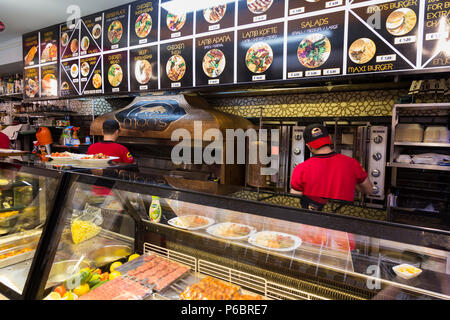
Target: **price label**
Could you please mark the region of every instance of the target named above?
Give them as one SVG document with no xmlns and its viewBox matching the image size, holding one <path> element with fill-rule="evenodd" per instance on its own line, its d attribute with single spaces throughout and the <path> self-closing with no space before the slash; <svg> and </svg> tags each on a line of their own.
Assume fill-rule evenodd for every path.
<svg viewBox="0 0 450 320">
<path fill-rule="evenodd" d="M 267 20 L 267 15 L 259 15 L 261 16 L 257 16 L 253 18 L 253 22 L 259 22 Z"/>
<path fill-rule="evenodd" d="M 181 83 L 179 82 L 175 82 L 177 83 L 172 83 L 171 86 L 172 88 L 176 88 L 181 87 Z"/>
<path fill-rule="evenodd" d="M 88 53 L 85 51 L 81 51 L 80 53 L 81 55 L 85 55 Z"/>
<path fill-rule="evenodd" d="M 321 74 L 321 70 L 313 70 L 309 71 L 306 71 L 305 74 L 306 77 L 315 76 L 320 76 Z"/>
<path fill-rule="evenodd" d="M 120 48 L 119 47 L 119 46 L 117 43 L 116 45 L 112 45 L 111 48 L 112 50 Z"/>
<path fill-rule="evenodd" d="M 149 41 L 146 39 L 141 39 L 140 41 L 139 39 L 139 44 L 145 44 Z"/>
<path fill-rule="evenodd" d="M 342 5 L 343 1 L 341 0 L 335 0 L 333 1 L 329 1 L 325 3 L 325 7 L 328 8 L 329 8 Z"/>
<path fill-rule="evenodd" d="M 208 80 L 208 84 L 212 85 L 214 84 L 218 84 L 220 83 L 220 79 L 210 79 L 212 80 Z"/>
<path fill-rule="evenodd" d="M 264 75 L 256 75 L 252 77 L 252 80 L 255 81 L 261 81 L 266 79 L 266 76 Z"/>
<path fill-rule="evenodd" d="M 171 38 L 176 38 L 181 36 L 181 32 L 175 32 L 177 33 L 172 33 L 171 36 Z"/>
<path fill-rule="evenodd" d="M 95 93 L 100 94 L 98 93 L 102 93 L 102 90 L 96 90 Z"/>
<path fill-rule="evenodd" d="M 304 13 L 305 11 L 305 7 L 301 7 L 299 8 L 291 9 L 289 12 L 290 15 L 294 15 Z"/>
<path fill-rule="evenodd" d="M 406 36 L 408 37 L 403 37 L 395 38 L 394 43 L 397 44 L 414 43 L 416 42 L 416 36 Z"/>
<path fill-rule="evenodd" d="M 303 72 L 292 72 L 288 73 L 288 78 L 296 78 L 303 77 Z"/>
<path fill-rule="evenodd" d="M 333 75 L 340 74 L 340 68 L 334 68 L 332 69 L 325 69 L 323 72 L 324 75 Z"/>
<path fill-rule="evenodd" d="M 376 58 L 376 62 L 385 62 L 396 61 L 396 54 L 393 54 L 389 55 L 385 55 L 377 56 Z"/>
<path fill-rule="evenodd" d="M 148 86 L 146 85 L 144 86 L 140 86 L 139 89 L 142 90 L 148 90 Z"/>
<path fill-rule="evenodd" d="M 76 57 L 78 56 L 78 53 L 75 53 L 71 56 Z"/>
<path fill-rule="evenodd" d="M 209 29 L 207 30 L 212 31 L 220 29 L 220 24 L 215 24 L 217 25 L 212 25 L 207 28 Z"/>
<path fill-rule="evenodd" d="M 96 17 L 95 20 L 95 22 L 101 21 L 102 19 L 101 15 L 100 17 Z"/>
<path fill-rule="evenodd" d="M 87 78 L 83 78 L 82 77 L 81 82 L 87 82 Z"/>
<path fill-rule="evenodd" d="M 119 92 L 120 90 L 120 88 L 114 88 L 113 87 L 112 92 Z"/>
<path fill-rule="evenodd" d="M 74 83 L 78 83 L 80 81 L 78 79 L 74 79 L 73 82 Z"/>
<path fill-rule="evenodd" d="M 447 39 L 449 34 L 448 32 L 445 32 L 441 33 L 432 33 L 426 34 L 425 40 L 434 40 Z"/>
</svg>

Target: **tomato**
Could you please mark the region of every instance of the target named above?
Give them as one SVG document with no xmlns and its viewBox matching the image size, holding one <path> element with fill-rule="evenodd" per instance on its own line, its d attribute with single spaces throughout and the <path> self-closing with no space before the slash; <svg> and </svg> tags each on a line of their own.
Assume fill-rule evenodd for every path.
<svg viewBox="0 0 450 320">
<path fill-rule="evenodd" d="M 106 272 L 102 274 L 101 273 L 100 279 L 101 281 L 108 280 L 109 278 L 109 274 L 110 273 Z"/>
<path fill-rule="evenodd" d="M 55 292 L 59 293 L 62 298 L 66 292 L 66 290 L 64 286 L 59 286 L 55 288 L 54 291 Z"/>
<path fill-rule="evenodd" d="M 98 273 L 96 274 L 100 275 L 102 274 L 101 270 L 97 268 L 97 269 L 94 270 L 93 273 Z"/>
</svg>

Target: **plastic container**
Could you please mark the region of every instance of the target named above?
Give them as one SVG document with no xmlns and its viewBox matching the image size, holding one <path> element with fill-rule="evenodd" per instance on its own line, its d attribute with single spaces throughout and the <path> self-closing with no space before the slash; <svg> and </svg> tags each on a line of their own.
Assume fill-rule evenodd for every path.
<svg viewBox="0 0 450 320">
<path fill-rule="evenodd" d="M 449 141 L 449 130 L 444 126 L 430 126 L 426 128 L 424 135 L 424 142 L 429 143 L 448 143 Z"/>
<path fill-rule="evenodd" d="M 162 211 L 159 199 L 159 197 L 153 196 L 152 197 L 152 202 L 149 211 L 149 217 L 151 222 L 159 223 L 161 219 L 161 211 Z"/>
<path fill-rule="evenodd" d="M 419 124 L 398 124 L 396 128 L 395 137 L 395 141 L 398 142 L 423 142 L 424 132 L 423 126 Z"/>
</svg>

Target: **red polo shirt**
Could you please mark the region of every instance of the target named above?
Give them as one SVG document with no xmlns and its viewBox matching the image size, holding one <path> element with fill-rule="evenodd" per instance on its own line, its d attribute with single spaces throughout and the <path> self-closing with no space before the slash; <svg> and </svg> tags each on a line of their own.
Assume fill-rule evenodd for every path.
<svg viewBox="0 0 450 320">
<path fill-rule="evenodd" d="M 334 153 L 322 155 L 316 155 L 304 162 L 300 164 L 294 169 L 291 181 L 291 185 L 293 189 L 302 192 L 306 196 L 348 201 L 353 202 L 355 193 L 356 185 L 364 182 L 368 175 L 357 160 L 344 155 L 332 152 Z"/>
<path fill-rule="evenodd" d="M 87 153 L 91 155 L 93 154 L 97 154 L 101 153 L 108 156 L 113 157 L 118 157 L 121 159 L 115 160 L 115 162 L 128 163 L 134 163 L 134 158 L 126 147 L 117 143 L 109 141 L 102 142 L 96 143 L 90 146 Z"/>
<path fill-rule="evenodd" d="M 10 141 L 9 137 L 5 134 L 1 132 L 0 133 L 0 148 L 5 149 L 10 149 Z"/>
</svg>

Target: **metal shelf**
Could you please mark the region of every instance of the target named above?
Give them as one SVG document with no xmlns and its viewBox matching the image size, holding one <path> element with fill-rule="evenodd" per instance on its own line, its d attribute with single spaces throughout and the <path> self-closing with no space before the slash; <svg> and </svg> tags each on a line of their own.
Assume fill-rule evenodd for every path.
<svg viewBox="0 0 450 320">
<path fill-rule="evenodd" d="M 429 165 L 420 164 L 416 164 L 396 163 L 389 163 L 387 165 L 390 167 L 404 168 L 413 169 L 436 170 L 439 171 L 450 171 L 450 166 Z"/>
<path fill-rule="evenodd" d="M 450 148 L 450 143 L 436 143 L 418 142 L 395 142 L 394 145 L 397 146 L 407 146 L 426 147 L 441 147 Z"/>
</svg>

